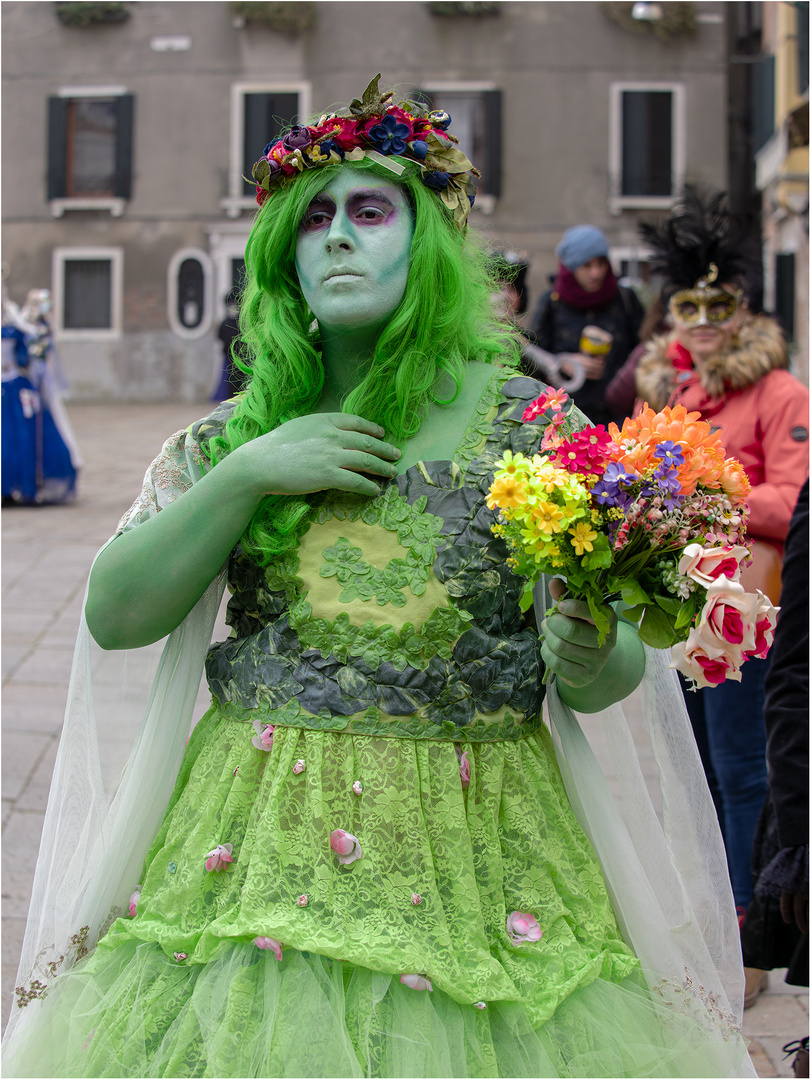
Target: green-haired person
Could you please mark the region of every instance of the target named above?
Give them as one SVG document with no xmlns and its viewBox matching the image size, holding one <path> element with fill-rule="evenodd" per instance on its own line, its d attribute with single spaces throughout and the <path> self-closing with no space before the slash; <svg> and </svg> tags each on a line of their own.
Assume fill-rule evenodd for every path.
<svg viewBox="0 0 811 1080">
<path fill-rule="evenodd" d="M 4 1069 L 7 1076 L 315 1077 L 753 1075 L 738 1025 L 734 919 L 720 844 L 677 687 L 651 705 L 669 816 L 663 830 L 646 795 L 630 739 L 620 781 L 632 812 L 625 821 L 571 711 L 595 713 L 626 697 L 642 680 L 646 657 L 632 624 L 615 619 L 602 646 L 585 604 L 562 596 L 553 615 L 539 588 L 538 621 L 519 606 L 525 582 L 511 571 L 486 494 L 504 452 L 537 453 L 547 421 L 521 419 L 544 387 L 518 373 L 515 336 L 491 317 L 486 252 L 467 228 L 475 171 L 448 132 L 448 114 L 379 92 L 377 78 L 348 109 L 290 129 L 254 166 L 260 210 L 249 239 L 240 316 L 247 382 L 241 394 L 169 440 L 147 473 L 145 488 L 93 565 L 65 729 L 44 836 Z M 105 685 L 124 706 L 126 677 L 112 678 L 111 659 L 124 655 L 148 699 L 122 777 L 109 782 L 104 755 L 128 731 L 123 711 L 100 707 Z M 224 578 L 228 578 L 230 638 L 209 645 Z M 212 702 L 185 744 L 203 659 Z M 140 650 L 169 635 L 155 679 L 137 667 Z M 612 720 L 612 738 L 628 735 L 621 712 Z"/>
</svg>

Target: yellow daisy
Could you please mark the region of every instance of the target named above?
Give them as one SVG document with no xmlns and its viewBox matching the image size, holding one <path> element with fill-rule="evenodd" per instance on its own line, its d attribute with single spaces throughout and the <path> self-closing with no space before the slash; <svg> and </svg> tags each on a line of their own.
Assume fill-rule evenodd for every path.
<svg viewBox="0 0 811 1080">
<path fill-rule="evenodd" d="M 568 530 L 572 538 L 571 543 L 575 550 L 577 555 L 581 556 L 585 551 L 589 552 L 593 552 L 593 545 L 592 541 L 596 539 L 598 535 L 586 522 L 580 522 L 572 529 Z"/>
</svg>

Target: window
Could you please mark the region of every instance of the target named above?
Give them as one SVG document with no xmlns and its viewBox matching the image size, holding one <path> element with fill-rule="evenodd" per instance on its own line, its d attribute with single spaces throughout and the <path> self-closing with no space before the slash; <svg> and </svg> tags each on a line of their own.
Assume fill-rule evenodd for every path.
<svg viewBox="0 0 811 1080">
<path fill-rule="evenodd" d="M 753 148 L 756 153 L 763 148 L 775 131 L 775 56 L 765 55 L 757 60 L 754 66 L 754 74 L 752 82 L 752 130 Z"/>
<path fill-rule="evenodd" d="M 120 337 L 123 252 L 117 248 L 55 248 L 53 254 L 53 283 L 55 330 L 61 339 L 107 339 Z"/>
<path fill-rule="evenodd" d="M 117 217 L 123 210 L 123 202 L 131 197 L 132 170 L 133 98 L 120 87 L 67 89 L 49 99 L 47 196 L 55 216 L 60 216 L 67 209 L 109 209 Z"/>
<path fill-rule="evenodd" d="M 610 204 L 615 211 L 625 207 L 668 207 L 681 187 L 684 173 L 684 131 L 683 86 L 679 84 L 665 84 L 619 83 L 611 86 L 610 145 Z"/>
<path fill-rule="evenodd" d="M 213 308 L 213 266 L 210 256 L 204 251 L 194 248 L 185 248 L 175 253 L 170 261 L 168 269 L 168 321 L 174 333 L 181 338 L 192 340 L 203 336 L 210 327 Z"/>
<path fill-rule="evenodd" d="M 486 212 L 494 210 L 495 199 L 501 195 L 502 170 L 501 165 L 501 91 L 490 84 L 433 84 L 418 91 L 414 96 L 434 108 L 446 111 L 453 118 L 449 131 L 459 140 L 459 146 L 481 173 L 481 178 L 475 181 L 477 189 L 477 206 Z"/>
<path fill-rule="evenodd" d="M 242 209 L 255 208 L 255 189 L 253 184 L 243 178 L 250 178 L 253 164 L 258 160 L 267 144 L 278 139 L 281 130 L 296 122 L 307 121 L 310 108 L 310 83 L 278 84 L 240 84 L 232 85 L 231 108 L 231 144 L 228 193 L 221 203 L 231 217 L 238 217 Z"/>
</svg>

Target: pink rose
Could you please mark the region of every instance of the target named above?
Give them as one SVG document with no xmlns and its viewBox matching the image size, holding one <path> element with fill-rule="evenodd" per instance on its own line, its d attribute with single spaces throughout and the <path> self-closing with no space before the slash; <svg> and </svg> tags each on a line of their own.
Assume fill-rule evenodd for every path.
<svg viewBox="0 0 811 1080">
<path fill-rule="evenodd" d="M 363 786 L 361 780 L 356 780 L 352 785 L 352 790 L 357 796 L 362 795 L 363 791 Z"/>
<path fill-rule="evenodd" d="M 252 739 L 253 745 L 262 751 L 269 752 L 272 748 L 273 740 L 274 726 L 269 724 L 264 724 L 259 720 L 253 721 L 253 726 L 258 735 Z"/>
<path fill-rule="evenodd" d="M 344 865 L 348 865 L 362 857 L 362 849 L 358 838 L 339 828 L 330 834 L 330 846 L 336 854 L 339 862 Z"/>
<path fill-rule="evenodd" d="M 297 898 L 297 902 L 298 906 L 303 907 L 307 906 L 309 902 L 307 894 L 302 894 Z"/>
<path fill-rule="evenodd" d="M 773 606 L 768 598 L 762 592 L 757 591 L 758 607 L 756 616 L 755 635 L 755 647 L 744 655 L 748 658 L 765 658 L 773 642 L 777 616 L 780 609 Z"/>
<path fill-rule="evenodd" d="M 130 917 L 136 917 L 137 911 L 137 904 L 141 894 L 140 888 L 137 888 L 131 895 L 129 902 L 129 913 Z"/>
<path fill-rule="evenodd" d="M 207 853 L 206 862 L 206 870 L 220 873 L 228 864 L 233 862 L 233 858 L 232 854 L 233 848 L 231 843 L 223 845 L 218 845 L 211 852 Z"/>
<path fill-rule="evenodd" d="M 283 946 L 278 940 L 270 937 L 256 937 L 251 942 L 259 948 L 273 951 L 277 961 L 281 961 Z"/>
<path fill-rule="evenodd" d="M 293 773 L 297 775 L 301 773 L 305 770 L 306 764 L 304 759 L 298 759 L 292 768 Z"/>
<path fill-rule="evenodd" d="M 399 981 L 410 988 L 417 990 L 427 990 L 432 992 L 433 988 L 430 980 L 426 975 L 420 974 L 402 974 Z"/>
<path fill-rule="evenodd" d="M 461 756 L 459 768 L 461 783 L 462 787 L 464 788 L 469 786 L 470 778 L 470 765 L 468 759 L 468 751 L 465 751 Z"/>
<path fill-rule="evenodd" d="M 723 653 L 734 657 L 736 667 L 743 661 L 743 654 L 755 647 L 755 630 L 759 603 L 757 594 L 746 592 L 742 585 L 721 576 L 707 588 L 707 598 L 697 626 L 691 631 L 710 657 Z"/>
<path fill-rule="evenodd" d="M 188 956 L 188 954 L 181 952 L 173 952 L 174 959 L 178 962 L 183 962 Z"/>
<path fill-rule="evenodd" d="M 671 648 L 671 667 L 679 671 L 687 678 L 691 680 L 693 688 L 697 689 L 719 685 L 727 679 L 741 682 L 741 672 L 731 656 L 721 650 L 712 650 L 712 656 L 704 649 L 694 630 L 690 634 L 686 642 L 679 642 Z"/>
<path fill-rule="evenodd" d="M 726 545 L 705 548 L 697 543 L 686 546 L 678 565 L 679 573 L 693 579 L 706 588 L 721 576 L 725 576 L 728 580 L 736 581 L 740 578 L 741 563 L 748 554 L 748 550 L 743 547 Z"/>
<path fill-rule="evenodd" d="M 420 894 L 416 893 L 412 893 L 411 898 L 411 903 L 416 906 L 422 903 L 422 898 Z"/>
<path fill-rule="evenodd" d="M 536 919 L 531 914 L 514 911 L 507 917 L 507 932 L 514 944 L 518 944 L 524 941 L 537 941 L 541 939 L 543 933 Z"/>
</svg>

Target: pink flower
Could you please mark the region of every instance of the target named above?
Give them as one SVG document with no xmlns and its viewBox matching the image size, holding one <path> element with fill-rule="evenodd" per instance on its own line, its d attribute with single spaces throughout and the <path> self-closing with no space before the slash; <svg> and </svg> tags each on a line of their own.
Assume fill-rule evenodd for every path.
<svg viewBox="0 0 811 1080">
<path fill-rule="evenodd" d="M 297 775 L 301 773 L 305 770 L 306 766 L 304 759 L 298 759 L 293 766 L 292 770 L 295 775 Z"/>
<path fill-rule="evenodd" d="M 181 952 L 174 952 L 173 956 L 177 962 L 181 962 L 188 958 L 188 954 Z"/>
<path fill-rule="evenodd" d="M 297 902 L 298 906 L 302 907 L 306 907 L 309 902 L 307 894 L 302 894 L 297 898 Z"/>
<path fill-rule="evenodd" d="M 283 945 L 278 941 L 272 937 L 255 937 L 251 942 L 260 949 L 272 950 L 278 962 L 282 960 L 282 953 Z"/>
<path fill-rule="evenodd" d="M 755 647 L 744 655 L 748 658 L 765 658 L 773 642 L 777 616 L 780 609 L 773 606 L 768 598 L 758 590 L 758 607 L 756 616 L 755 637 Z"/>
<path fill-rule="evenodd" d="M 473 1007 L 478 1009 L 483 1010 L 487 1008 L 487 1004 L 483 1001 L 479 1001 L 474 1003 Z"/>
<path fill-rule="evenodd" d="M 465 751 L 461 756 L 459 768 L 461 783 L 462 787 L 464 788 L 469 786 L 470 778 L 470 765 L 468 759 L 468 751 Z"/>
<path fill-rule="evenodd" d="M 522 422 L 527 422 L 533 420 L 543 413 L 546 409 L 550 408 L 559 415 L 569 397 L 563 389 L 556 390 L 548 389 L 526 408 L 522 417 Z M 558 418 L 554 418 L 552 422 L 556 423 Z"/>
<path fill-rule="evenodd" d="M 730 656 L 720 651 L 715 655 L 709 655 L 694 637 L 694 631 L 692 631 L 686 642 L 680 642 L 672 647 L 670 667 L 680 671 L 685 677 L 691 680 L 694 689 L 716 686 L 728 679 L 741 682 L 741 672 Z"/>
<path fill-rule="evenodd" d="M 253 721 L 253 726 L 258 735 L 252 739 L 253 745 L 263 751 L 268 752 L 272 749 L 273 740 L 274 726 L 269 724 L 264 724 L 259 720 Z"/>
<path fill-rule="evenodd" d="M 507 932 L 513 944 L 518 944 L 524 941 L 537 941 L 541 939 L 543 933 L 536 919 L 531 914 L 514 911 L 507 917 Z"/>
<path fill-rule="evenodd" d="M 206 871 L 213 871 L 218 873 L 225 869 L 228 864 L 233 862 L 233 858 L 232 854 L 233 848 L 231 843 L 223 845 L 217 845 L 211 852 L 207 853 L 206 860 Z"/>
<path fill-rule="evenodd" d="M 361 780 L 356 780 L 352 785 L 352 791 L 357 795 L 361 795 L 363 792 L 363 786 Z"/>
<path fill-rule="evenodd" d="M 721 576 L 736 582 L 740 576 L 741 563 L 748 553 L 745 547 L 723 545 L 704 549 L 701 544 L 693 543 L 685 547 L 678 565 L 679 573 L 696 581 L 706 588 Z"/>
<path fill-rule="evenodd" d="M 362 849 L 358 838 L 339 828 L 330 834 L 330 845 L 337 856 L 339 863 L 348 865 L 362 857 Z"/>
<path fill-rule="evenodd" d="M 721 575 L 707 589 L 707 598 L 698 624 L 691 633 L 696 635 L 696 639 L 711 657 L 725 652 L 735 658 L 735 667 L 742 663 L 744 654 L 755 647 L 755 632 L 759 603 L 757 594 L 745 592 L 743 586 Z"/>
<path fill-rule="evenodd" d="M 399 981 L 410 988 L 417 990 L 427 990 L 432 992 L 433 988 L 430 980 L 425 974 L 402 974 Z"/>
<path fill-rule="evenodd" d="M 420 894 L 416 893 L 412 893 L 411 898 L 411 903 L 416 906 L 422 903 L 422 898 Z"/>
<path fill-rule="evenodd" d="M 137 913 L 137 904 L 141 894 L 140 888 L 137 888 L 132 894 L 129 900 L 129 913 L 130 917 L 135 918 Z"/>
</svg>

